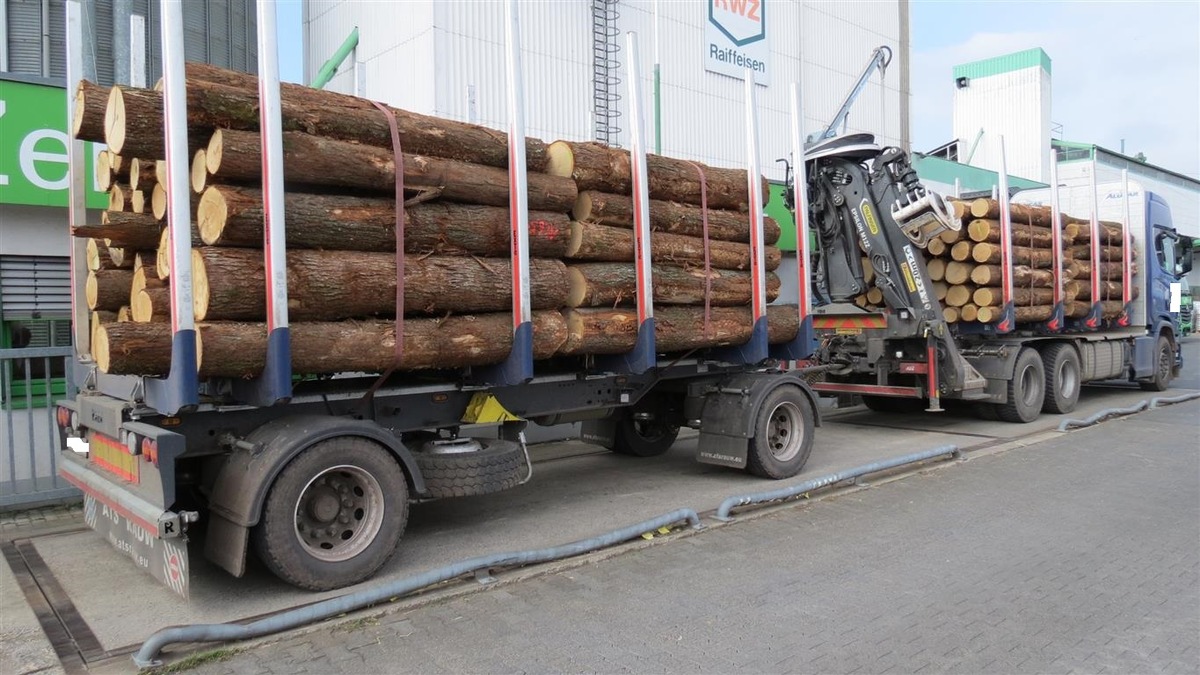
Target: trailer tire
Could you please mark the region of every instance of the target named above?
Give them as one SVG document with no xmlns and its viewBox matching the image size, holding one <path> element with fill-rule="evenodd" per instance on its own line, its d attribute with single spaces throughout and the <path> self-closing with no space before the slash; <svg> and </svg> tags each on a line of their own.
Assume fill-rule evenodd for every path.
<svg viewBox="0 0 1200 675">
<path fill-rule="evenodd" d="M 253 543 L 259 558 L 272 573 L 290 584 L 319 592 L 342 587 L 368 579 L 394 555 L 408 517 L 408 487 L 403 470 L 386 449 L 362 437 L 341 436 L 316 443 L 289 462 L 276 477 L 267 495 L 259 523 L 252 529 Z"/>
<path fill-rule="evenodd" d="M 794 476 L 802 470 L 811 453 L 814 435 L 814 412 L 807 396 L 801 388 L 793 385 L 782 385 L 767 395 L 759 409 L 754 428 L 754 436 L 748 440 L 747 472 L 763 478 L 782 479 Z"/>
<path fill-rule="evenodd" d="M 1029 348 L 1023 348 L 1017 357 L 1012 378 L 1007 382 L 1007 402 L 996 407 L 1000 420 L 1012 423 L 1027 423 L 1036 419 L 1040 414 L 1046 394 L 1045 373 L 1042 359 L 1036 350 Z"/>
<path fill-rule="evenodd" d="M 523 449 L 519 443 L 495 439 L 477 439 L 483 447 L 477 451 L 455 454 L 413 453 L 425 481 L 426 496 L 434 498 L 463 497 L 493 493 L 517 486 L 527 473 Z"/>
<path fill-rule="evenodd" d="M 654 418 L 647 420 L 638 420 L 633 417 L 635 413 L 643 410 L 647 407 L 639 405 L 632 408 L 626 408 L 618 411 L 614 424 L 614 431 L 612 451 L 622 455 L 640 457 L 651 457 L 663 454 L 671 448 L 677 439 L 680 427 L 672 422 L 669 411 L 665 405 L 654 406 Z"/>
<path fill-rule="evenodd" d="M 1043 412 L 1054 414 L 1064 414 L 1072 412 L 1078 404 L 1081 388 L 1081 365 L 1079 356 L 1073 344 L 1061 343 L 1053 343 L 1041 352 L 1044 370 L 1045 384 L 1045 396 L 1042 408 Z"/>
<path fill-rule="evenodd" d="M 1156 342 L 1154 359 L 1155 367 L 1154 375 L 1150 379 L 1138 382 L 1142 390 L 1161 392 L 1169 388 L 1174 366 L 1174 351 L 1172 343 L 1167 335 L 1160 334 Z"/>
</svg>

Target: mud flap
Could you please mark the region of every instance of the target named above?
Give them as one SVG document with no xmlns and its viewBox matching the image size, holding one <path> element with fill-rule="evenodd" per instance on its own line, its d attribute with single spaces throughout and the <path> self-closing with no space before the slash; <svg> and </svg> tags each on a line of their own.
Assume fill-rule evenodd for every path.
<svg viewBox="0 0 1200 675">
<path fill-rule="evenodd" d="M 84 518 L 87 525 L 110 543 L 114 548 L 131 558 L 137 567 L 149 573 L 160 582 L 185 599 L 189 597 L 190 588 L 187 543 L 185 538 L 160 539 L 158 532 L 147 529 L 148 523 L 142 523 L 139 518 L 119 507 L 107 504 L 92 494 L 84 492 Z"/>
</svg>

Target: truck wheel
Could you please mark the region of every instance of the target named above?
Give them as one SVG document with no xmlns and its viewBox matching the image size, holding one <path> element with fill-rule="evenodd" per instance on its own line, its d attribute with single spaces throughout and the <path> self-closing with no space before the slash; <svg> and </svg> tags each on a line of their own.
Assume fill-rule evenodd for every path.
<svg viewBox="0 0 1200 675">
<path fill-rule="evenodd" d="M 1154 375 L 1148 380 L 1139 382 L 1141 389 L 1148 391 L 1163 391 L 1169 388 L 1174 366 L 1174 352 L 1170 339 L 1165 335 L 1160 335 L 1156 343 L 1154 360 L 1155 366 Z"/>
<path fill-rule="evenodd" d="M 612 451 L 619 454 L 640 457 L 649 457 L 661 455 L 669 450 L 677 438 L 680 429 L 678 425 L 673 424 L 666 414 L 656 414 L 646 419 L 634 419 L 638 410 L 626 409 L 618 413 L 615 425 Z"/>
<path fill-rule="evenodd" d="M 812 449 L 814 432 L 814 414 L 808 398 L 798 386 L 784 385 L 777 388 L 768 395 L 760 408 L 754 429 L 754 435 L 749 441 L 746 471 L 764 478 L 781 479 L 794 476 L 802 470 L 808 459 Z"/>
<path fill-rule="evenodd" d="M 1023 348 L 1016 361 L 1013 375 L 1007 385 L 1007 402 L 996 407 L 1000 420 L 1013 423 L 1027 423 L 1037 419 L 1041 411 L 1045 397 L 1045 372 L 1042 360 L 1037 351 L 1030 348 Z"/>
<path fill-rule="evenodd" d="M 277 476 L 267 496 L 259 524 L 253 530 L 254 545 L 260 559 L 277 576 L 293 585 L 312 590 L 329 590 L 360 582 L 372 576 L 394 553 L 406 525 L 408 513 L 408 488 L 402 468 L 383 447 L 360 437 L 338 437 L 318 443 L 298 455 Z"/>
<path fill-rule="evenodd" d="M 927 400 L 922 398 L 911 398 L 884 396 L 865 395 L 861 397 L 865 406 L 874 412 L 908 414 L 923 412 L 928 406 Z"/>
<path fill-rule="evenodd" d="M 1081 366 L 1079 357 L 1073 345 L 1066 343 L 1054 343 L 1041 352 L 1045 377 L 1045 391 L 1042 412 L 1056 414 L 1064 414 L 1072 412 L 1076 407 L 1079 399 L 1081 387 Z"/>
<path fill-rule="evenodd" d="M 526 475 L 527 469 L 522 448 L 519 443 L 495 439 L 467 439 L 472 443 L 479 443 L 479 449 L 466 452 L 415 452 L 414 456 L 424 479 L 428 496 L 438 498 L 475 496 L 497 492 L 517 486 Z"/>
</svg>

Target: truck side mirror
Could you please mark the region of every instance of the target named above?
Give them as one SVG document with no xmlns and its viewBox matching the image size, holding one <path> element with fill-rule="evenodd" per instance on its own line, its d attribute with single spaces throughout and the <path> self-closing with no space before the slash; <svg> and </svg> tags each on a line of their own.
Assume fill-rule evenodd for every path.
<svg viewBox="0 0 1200 675">
<path fill-rule="evenodd" d="M 1180 274 L 1188 274 L 1193 268 L 1193 264 L 1194 248 L 1193 250 L 1194 241 L 1190 238 L 1182 241 L 1181 244 Z"/>
</svg>

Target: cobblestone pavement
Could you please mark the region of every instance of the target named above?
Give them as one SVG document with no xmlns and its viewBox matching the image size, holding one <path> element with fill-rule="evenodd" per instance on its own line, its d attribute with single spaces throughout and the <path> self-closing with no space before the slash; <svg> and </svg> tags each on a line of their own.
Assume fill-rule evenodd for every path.
<svg viewBox="0 0 1200 675">
<path fill-rule="evenodd" d="M 649 547 L 608 560 L 346 626 L 286 637 L 196 669 L 199 673 L 600 672 L 1088 672 L 1200 672 L 1200 443 L 1196 419 L 1200 404 L 1187 403 L 1104 424 L 1026 448 L 973 459 L 967 463 Z"/>
</svg>

